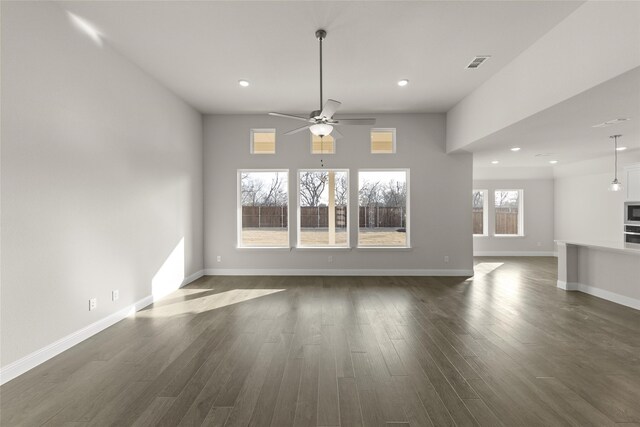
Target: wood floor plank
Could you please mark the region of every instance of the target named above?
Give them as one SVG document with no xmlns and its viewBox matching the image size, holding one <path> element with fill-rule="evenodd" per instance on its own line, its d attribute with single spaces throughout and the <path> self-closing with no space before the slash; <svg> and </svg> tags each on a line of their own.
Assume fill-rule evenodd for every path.
<svg viewBox="0 0 640 427">
<path fill-rule="evenodd" d="M 362 427 L 363 425 L 362 416 L 355 377 L 342 377 L 338 379 L 339 395 L 340 419 L 340 427 Z"/>
<path fill-rule="evenodd" d="M 477 258 L 474 278 L 440 277 L 226 276 L 204 277 L 198 280 L 0 387 L 0 425 L 121 426 L 306 426 L 545 426 L 552 425 L 601 426 L 640 425 L 640 312 L 584 294 L 559 290 L 556 286 L 556 259 L 551 257 Z"/>
</svg>

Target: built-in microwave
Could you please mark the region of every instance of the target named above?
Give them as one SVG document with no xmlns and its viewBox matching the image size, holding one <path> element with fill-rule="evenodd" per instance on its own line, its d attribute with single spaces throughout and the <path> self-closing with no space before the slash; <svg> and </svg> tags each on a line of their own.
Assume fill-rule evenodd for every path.
<svg viewBox="0 0 640 427">
<path fill-rule="evenodd" d="M 640 202 L 625 202 L 624 206 L 625 218 L 625 224 L 640 225 Z"/>
</svg>

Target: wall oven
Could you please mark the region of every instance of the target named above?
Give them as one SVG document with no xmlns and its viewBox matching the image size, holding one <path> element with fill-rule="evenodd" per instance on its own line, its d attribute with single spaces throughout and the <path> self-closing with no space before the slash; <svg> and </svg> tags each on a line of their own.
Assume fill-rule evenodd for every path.
<svg viewBox="0 0 640 427">
<path fill-rule="evenodd" d="M 624 225 L 624 238 L 625 244 L 629 245 L 632 247 L 636 247 L 636 246 L 640 248 L 640 225 Z"/>
<path fill-rule="evenodd" d="M 624 221 L 625 225 L 640 225 L 640 202 L 625 202 L 624 207 L 624 212 L 625 216 Z"/>
</svg>

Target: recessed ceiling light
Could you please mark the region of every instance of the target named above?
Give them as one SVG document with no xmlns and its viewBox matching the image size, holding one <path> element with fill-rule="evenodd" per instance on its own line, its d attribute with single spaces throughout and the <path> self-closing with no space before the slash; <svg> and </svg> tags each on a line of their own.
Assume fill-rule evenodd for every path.
<svg viewBox="0 0 640 427">
<path fill-rule="evenodd" d="M 500 162 L 498 160 L 494 160 L 490 163 L 494 164 L 498 164 Z"/>
<path fill-rule="evenodd" d="M 249 81 L 245 80 L 239 80 L 238 83 L 241 87 L 248 87 L 249 85 Z"/>
<path fill-rule="evenodd" d="M 519 147 L 512 147 L 510 150 L 514 152 L 520 151 L 521 148 Z"/>
<path fill-rule="evenodd" d="M 549 163 L 552 164 L 556 164 L 559 162 L 556 160 L 550 160 Z"/>
<path fill-rule="evenodd" d="M 627 147 L 623 147 L 625 146 L 621 147 L 617 147 L 616 150 L 619 151 L 623 151 L 627 149 Z"/>
<path fill-rule="evenodd" d="M 409 81 L 410 80 L 404 79 L 397 81 L 398 86 L 403 87 L 408 85 Z"/>
</svg>

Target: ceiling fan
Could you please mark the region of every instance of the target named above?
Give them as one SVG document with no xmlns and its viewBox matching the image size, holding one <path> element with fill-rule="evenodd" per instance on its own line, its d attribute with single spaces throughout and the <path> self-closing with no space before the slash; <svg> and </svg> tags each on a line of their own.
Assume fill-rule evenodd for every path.
<svg viewBox="0 0 640 427">
<path fill-rule="evenodd" d="M 345 125 L 371 125 L 375 124 L 376 119 L 372 118 L 340 119 L 332 117 L 341 105 L 339 101 L 329 99 L 323 104 L 322 44 L 327 34 L 325 30 L 319 29 L 314 33 L 319 42 L 320 60 L 320 109 L 312 111 L 308 117 L 304 117 L 274 112 L 270 112 L 269 115 L 293 119 L 310 123 L 304 126 L 285 133 L 285 135 L 291 135 L 309 129 L 313 135 L 323 137 L 332 134 L 334 140 L 343 137 L 338 131 L 333 129 L 334 126 Z"/>
</svg>

